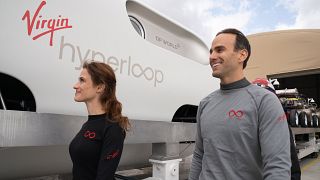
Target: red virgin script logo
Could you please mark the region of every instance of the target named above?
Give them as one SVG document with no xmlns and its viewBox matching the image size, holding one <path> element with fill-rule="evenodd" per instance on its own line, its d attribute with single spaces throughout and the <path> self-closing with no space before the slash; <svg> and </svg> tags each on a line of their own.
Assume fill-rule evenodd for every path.
<svg viewBox="0 0 320 180">
<path fill-rule="evenodd" d="M 286 121 L 287 119 L 285 112 L 284 114 L 282 114 L 279 118 L 278 116 L 278 120 L 277 118 L 278 122 Z"/>
<path fill-rule="evenodd" d="M 232 109 L 233 110 L 230 110 L 228 114 L 229 116 L 229 118 L 238 118 L 236 119 L 240 120 L 244 114 L 241 110 L 236 111 Z"/>
<path fill-rule="evenodd" d="M 69 28 L 73 28 L 72 27 L 69 23 L 69 19 L 67 18 L 62 18 L 60 14 L 57 19 L 44 19 L 44 18 L 40 13 L 40 12 L 46 3 L 46 1 L 42 1 L 32 17 L 30 16 L 30 12 L 31 11 L 27 10 L 26 11 L 22 18 L 23 22 L 25 19 L 27 23 L 27 28 L 28 34 L 29 36 L 33 36 L 32 39 L 35 40 L 41 37 L 46 35 L 50 35 L 50 46 L 54 45 L 53 44 L 53 38 L 54 32 L 60 30 Z M 38 33 L 33 33 L 36 29 Z"/>
<path fill-rule="evenodd" d="M 88 130 L 84 133 L 84 137 L 87 138 L 92 139 L 96 137 L 96 133 L 95 132 L 91 132 Z"/>
<path fill-rule="evenodd" d="M 115 150 L 117 151 L 112 151 L 110 154 L 105 157 L 105 159 L 109 160 L 112 159 L 113 159 L 119 155 L 119 150 Z"/>
</svg>

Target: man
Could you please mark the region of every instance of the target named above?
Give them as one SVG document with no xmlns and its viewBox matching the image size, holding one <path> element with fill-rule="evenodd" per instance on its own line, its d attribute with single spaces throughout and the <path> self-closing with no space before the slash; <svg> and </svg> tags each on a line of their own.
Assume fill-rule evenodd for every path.
<svg viewBox="0 0 320 180">
<path fill-rule="evenodd" d="M 293 136 L 292 131 L 289 125 L 289 123 L 288 125 L 290 140 L 290 147 L 291 165 L 291 180 L 300 180 L 301 178 L 301 171 L 299 161 L 297 154 Z M 266 89 L 275 94 L 276 94 L 276 91 L 273 85 L 267 79 L 263 78 L 257 78 L 251 83 Z M 288 124 L 288 120 L 287 122 Z M 284 110 L 285 112 L 285 109 Z"/>
<path fill-rule="evenodd" d="M 287 127 L 285 114 L 277 97 L 272 93 L 255 85 L 250 84 L 244 76 L 243 69 L 246 67 L 251 51 L 250 45 L 246 37 L 239 31 L 235 29 L 225 29 L 217 34 L 212 43 L 209 60 L 212 71 L 212 76 L 216 77 L 220 79 L 220 89 L 212 93 L 201 101 L 198 109 L 197 118 L 197 129 L 196 144 L 189 177 L 190 180 L 236 180 L 240 179 L 245 180 L 289 180 L 291 163 L 290 156 L 290 151 L 289 132 Z"/>
</svg>

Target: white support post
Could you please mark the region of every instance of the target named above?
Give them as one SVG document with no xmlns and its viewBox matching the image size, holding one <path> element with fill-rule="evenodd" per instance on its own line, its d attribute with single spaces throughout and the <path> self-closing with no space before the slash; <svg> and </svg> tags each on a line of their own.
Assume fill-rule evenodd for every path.
<svg viewBox="0 0 320 180">
<path fill-rule="evenodd" d="M 179 159 L 165 160 L 163 161 L 151 159 L 149 160 L 153 165 L 153 174 L 152 178 L 156 179 L 167 180 L 179 180 L 179 162 L 183 159 Z"/>
</svg>

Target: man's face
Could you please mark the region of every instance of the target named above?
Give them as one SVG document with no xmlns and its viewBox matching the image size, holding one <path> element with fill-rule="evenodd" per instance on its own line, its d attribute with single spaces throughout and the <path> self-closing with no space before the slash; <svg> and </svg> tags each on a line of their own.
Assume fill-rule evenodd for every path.
<svg viewBox="0 0 320 180">
<path fill-rule="evenodd" d="M 242 64 L 240 60 L 241 54 L 240 56 L 240 51 L 234 50 L 234 48 L 236 37 L 237 36 L 233 34 L 223 33 L 215 37 L 213 41 L 211 46 L 209 59 L 210 61 L 210 65 L 212 69 L 212 74 L 213 76 L 221 79 L 231 77 L 234 72 L 240 68 L 242 69 Z"/>
</svg>

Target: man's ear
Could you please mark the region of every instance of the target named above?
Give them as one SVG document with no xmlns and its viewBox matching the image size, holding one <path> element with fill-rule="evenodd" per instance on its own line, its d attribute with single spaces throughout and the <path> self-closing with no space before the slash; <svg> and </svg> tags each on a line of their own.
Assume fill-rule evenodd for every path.
<svg viewBox="0 0 320 180">
<path fill-rule="evenodd" d="M 248 51 L 245 49 L 243 49 L 239 51 L 239 62 L 244 62 L 245 60 L 248 56 Z"/>
</svg>

